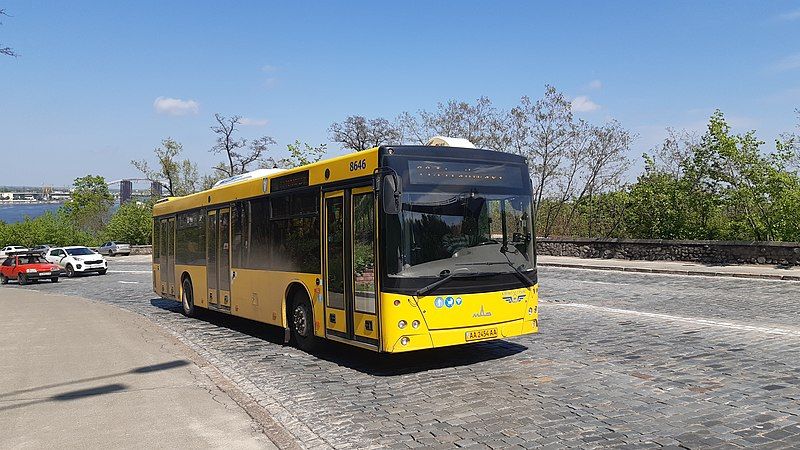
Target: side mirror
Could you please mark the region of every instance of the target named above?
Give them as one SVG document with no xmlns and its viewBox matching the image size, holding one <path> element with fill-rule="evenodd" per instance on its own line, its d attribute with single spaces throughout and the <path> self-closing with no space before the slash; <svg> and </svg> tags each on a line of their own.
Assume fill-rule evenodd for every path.
<svg viewBox="0 0 800 450">
<path fill-rule="evenodd" d="M 395 215 L 399 213 L 400 207 L 400 200 L 401 192 L 398 185 L 398 181 L 394 174 L 386 174 L 383 179 L 383 185 L 381 190 L 383 209 L 386 214 Z"/>
</svg>

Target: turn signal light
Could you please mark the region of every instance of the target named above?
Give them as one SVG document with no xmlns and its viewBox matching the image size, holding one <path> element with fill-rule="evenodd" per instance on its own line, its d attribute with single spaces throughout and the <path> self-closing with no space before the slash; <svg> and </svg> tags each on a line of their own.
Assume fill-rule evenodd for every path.
<svg viewBox="0 0 800 450">
<path fill-rule="evenodd" d="M 395 299 L 397 300 L 394 300 L 393 304 L 395 305 L 393 306 L 399 306 L 401 302 L 399 299 Z"/>
</svg>

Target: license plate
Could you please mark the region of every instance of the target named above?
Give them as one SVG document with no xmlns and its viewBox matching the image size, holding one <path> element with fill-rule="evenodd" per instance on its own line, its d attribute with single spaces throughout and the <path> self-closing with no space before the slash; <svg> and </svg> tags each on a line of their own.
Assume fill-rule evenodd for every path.
<svg viewBox="0 0 800 450">
<path fill-rule="evenodd" d="M 47 276 L 51 275 L 51 272 L 39 272 L 39 275 L 42 276 Z"/>
<path fill-rule="evenodd" d="M 470 341 L 486 339 L 497 338 L 498 334 L 497 328 L 487 328 L 485 329 L 474 330 L 466 332 L 466 341 Z"/>
</svg>

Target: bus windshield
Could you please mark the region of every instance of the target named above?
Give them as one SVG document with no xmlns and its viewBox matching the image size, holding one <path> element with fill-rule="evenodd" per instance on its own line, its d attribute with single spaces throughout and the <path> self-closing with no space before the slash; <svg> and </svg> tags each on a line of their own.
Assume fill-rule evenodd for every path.
<svg viewBox="0 0 800 450">
<path fill-rule="evenodd" d="M 399 214 L 386 217 L 386 275 L 397 280 L 415 278 L 440 278 L 454 272 L 474 273 L 480 275 L 524 273 L 535 269 L 532 203 L 529 176 L 524 164 L 497 162 L 460 161 L 436 158 L 416 159 L 395 160 L 393 165 L 402 181 L 403 189 Z"/>
<path fill-rule="evenodd" d="M 400 221 L 401 235 L 400 242 L 402 263 L 395 266 L 394 276 L 405 277 L 422 277 L 441 276 L 462 268 L 471 268 L 480 273 L 508 273 L 517 270 L 524 272 L 534 268 L 531 205 L 531 196 L 523 195 L 481 194 L 475 190 L 454 195 L 450 193 L 404 193 Z"/>
</svg>

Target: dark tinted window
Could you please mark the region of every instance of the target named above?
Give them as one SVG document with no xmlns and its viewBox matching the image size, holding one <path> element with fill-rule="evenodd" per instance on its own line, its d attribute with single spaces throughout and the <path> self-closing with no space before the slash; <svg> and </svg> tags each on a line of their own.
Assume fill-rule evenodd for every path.
<svg viewBox="0 0 800 450">
<path fill-rule="evenodd" d="M 177 215 L 176 222 L 176 240 L 175 244 L 176 264 L 197 265 L 205 265 L 205 225 L 204 220 L 205 216 L 201 210 L 196 210 L 183 213 Z"/>
<path fill-rule="evenodd" d="M 234 217 L 234 239 L 237 239 L 237 229 L 241 225 L 241 252 L 238 257 L 234 254 L 234 261 L 241 261 L 243 267 L 295 272 L 320 273 L 320 247 L 318 205 L 318 190 L 305 193 L 267 197 L 251 200 L 249 204 L 249 242 L 247 242 L 247 211 L 244 203 L 241 209 L 235 208 L 242 216 L 242 222 L 237 226 L 238 217 Z M 234 253 L 237 249 L 236 241 L 234 242 Z"/>
<path fill-rule="evenodd" d="M 248 258 L 246 267 L 256 269 L 266 269 L 270 268 L 270 248 L 269 233 L 270 229 L 269 224 L 269 198 L 260 198 L 249 201 L 250 209 L 250 245 Z"/>
<path fill-rule="evenodd" d="M 247 256 L 249 252 L 250 236 L 249 210 L 250 206 L 249 202 L 238 202 L 233 204 L 231 209 L 232 213 L 232 232 L 233 236 L 232 247 L 232 262 L 233 266 L 238 268 L 247 267 Z"/>
<path fill-rule="evenodd" d="M 320 254 L 319 215 L 318 211 L 319 193 L 315 190 L 308 192 L 295 194 L 287 196 L 272 196 L 273 206 L 271 228 L 272 256 L 273 254 L 272 266 L 273 270 L 309 273 L 321 273 Z"/>
</svg>

